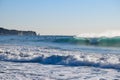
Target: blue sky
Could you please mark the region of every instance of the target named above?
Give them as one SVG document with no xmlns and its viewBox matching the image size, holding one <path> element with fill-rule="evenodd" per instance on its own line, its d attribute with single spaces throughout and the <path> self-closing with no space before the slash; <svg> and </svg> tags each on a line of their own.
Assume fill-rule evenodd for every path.
<svg viewBox="0 0 120 80">
<path fill-rule="evenodd" d="M 82 33 L 87 33 L 91 32 L 96 33 L 102 32 L 108 30 L 120 30 L 120 0 L 0 0 L 0 26 L 6 28 L 11 29 L 28 30 L 32 30 L 42 34 L 65 35 L 74 35 Z"/>
</svg>

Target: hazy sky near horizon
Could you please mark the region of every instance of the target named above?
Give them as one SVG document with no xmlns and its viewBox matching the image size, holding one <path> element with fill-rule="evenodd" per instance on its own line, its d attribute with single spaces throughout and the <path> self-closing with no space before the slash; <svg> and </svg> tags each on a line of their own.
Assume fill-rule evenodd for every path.
<svg viewBox="0 0 120 80">
<path fill-rule="evenodd" d="M 93 33 L 106 31 L 107 30 L 120 30 L 120 0 L 0 0 L 0 27 L 2 27 L 10 29 L 29 30 L 32 30 L 37 32 L 38 33 L 43 34 L 66 35 L 76 35 L 76 34 L 93 32 Z"/>
</svg>

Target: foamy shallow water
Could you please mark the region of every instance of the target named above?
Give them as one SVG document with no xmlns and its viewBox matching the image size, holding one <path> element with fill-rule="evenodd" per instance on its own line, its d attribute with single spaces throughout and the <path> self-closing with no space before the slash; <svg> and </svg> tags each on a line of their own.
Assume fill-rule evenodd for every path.
<svg viewBox="0 0 120 80">
<path fill-rule="evenodd" d="M 0 68 L 1 66 L 0 73 L 0 80 L 119 80 L 120 78 L 120 71 L 112 69 L 106 69 L 91 67 L 84 66 L 76 67 L 67 66 L 57 65 L 45 65 L 37 63 L 22 63 L 6 62 L 0 61 Z"/>
<path fill-rule="evenodd" d="M 49 44 L 50 45 L 42 46 L 36 46 L 16 45 L 1 45 L 0 48 L 0 65 L 1 69 L 0 70 L 0 80 L 119 80 L 120 78 L 120 57 L 119 50 L 117 49 L 107 49 L 103 48 L 87 47 L 77 47 L 65 45 L 66 46 L 57 45 L 53 45 L 53 46 Z"/>
</svg>

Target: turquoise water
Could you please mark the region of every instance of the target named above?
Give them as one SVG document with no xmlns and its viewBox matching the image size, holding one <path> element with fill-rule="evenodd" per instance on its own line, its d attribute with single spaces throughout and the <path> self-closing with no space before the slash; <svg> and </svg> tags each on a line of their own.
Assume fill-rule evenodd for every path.
<svg viewBox="0 0 120 80">
<path fill-rule="evenodd" d="M 34 43 L 34 45 L 37 45 L 38 42 L 49 42 L 63 44 L 61 43 L 66 44 L 80 45 L 91 46 L 99 46 L 103 47 L 101 46 L 106 47 L 120 47 L 120 37 L 114 37 L 110 38 L 106 37 L 90 38 L 79 37 L 78 39 L 78 37 L 70 36 L 0 36 L 0 43 L 18 43 L 16 44 L 21 43 Z"/>
<path fill-rule="evenodd" d="M 72 37 L 74 38 L 70 38 L 58 39 L 54 40 L 54 42 L 63 43 L 68 43 L 80 45 L 88 45 L 91 46 L 89 45 L 99 46 L 112 47 L 120 47 L 120 37 L 107 38 L 107 37 L 93 38 L 84 38 L 82 37 L 78 38 Z"/>
</svg>

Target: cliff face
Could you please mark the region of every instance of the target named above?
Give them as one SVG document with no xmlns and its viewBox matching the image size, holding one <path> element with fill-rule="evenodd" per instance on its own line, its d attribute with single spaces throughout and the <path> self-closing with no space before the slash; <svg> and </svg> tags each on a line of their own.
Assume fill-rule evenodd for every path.
<svg viewBox="0 0 120 80">
<path fill-rule="evenodd" d="M 24 31 L 14 30 L 10 30 L 2 28 L 0 28 L 0 35 L 15 35 L 28 36 L 35 36 L 36 34 L 36 32 L 32 31 Z"/>
</svg>

